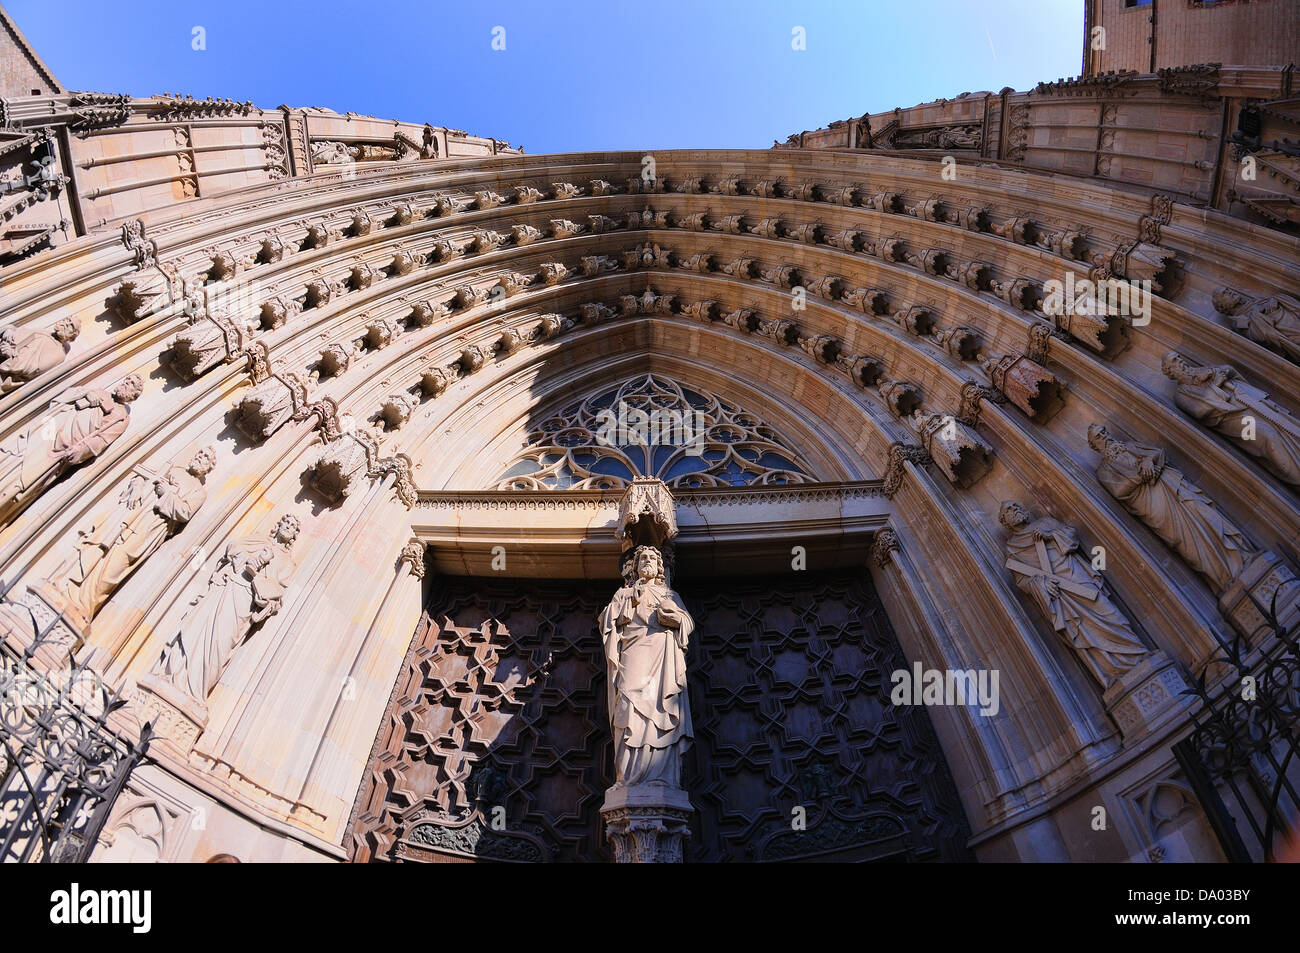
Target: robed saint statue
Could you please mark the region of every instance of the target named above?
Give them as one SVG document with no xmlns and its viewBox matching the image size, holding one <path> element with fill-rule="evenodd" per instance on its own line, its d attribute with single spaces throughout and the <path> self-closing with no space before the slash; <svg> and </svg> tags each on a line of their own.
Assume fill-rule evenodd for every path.
<svg viewBox="0 0 1300 953">
<path fill-rule="evenodd" d="M 678 595 L 667 585 L 662 554 L 654 547 L 642 545 L 635 550 L 625 573 L 626 584 L 618 590 L 600 617 L 600 627 L 607 661 L 608 699 L 615 750 L 615 788 L 657 784 L 680 789 L 681 757 L 691 744 L 692 730 L 686 686 L 686 653 L 694 623 Z"/>
</svg>

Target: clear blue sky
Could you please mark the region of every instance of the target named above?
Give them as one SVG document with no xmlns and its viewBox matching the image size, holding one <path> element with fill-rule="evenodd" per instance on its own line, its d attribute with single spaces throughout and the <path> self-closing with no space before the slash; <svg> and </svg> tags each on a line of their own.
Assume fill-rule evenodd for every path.
<svg viewBox="0 0 1300 953">
<path fill-rule="evenodd" d="M 67 89 L 151 95 L 166 91 L 253 101 L 258 107 L 313 106 L 453 127 L 508 140 L 532 153 L 643 148 L 766 148 L 777 138 L 839 119 L 974 91 L 1027 87 L 1081 71 L 1083 0 L 790 0 L 605 0 L 599 3 L 564 0 L 447 2 L 440 0 L 2 0 L 5 7 Z M 792 50 L 793 27 L 805 29 L 807 50 Z M 192 50 L 193 27 L 206 30 L 206 50 Z M 492 50 L 493 28 L 505 27 L 505 51 Z"/>
</svg>

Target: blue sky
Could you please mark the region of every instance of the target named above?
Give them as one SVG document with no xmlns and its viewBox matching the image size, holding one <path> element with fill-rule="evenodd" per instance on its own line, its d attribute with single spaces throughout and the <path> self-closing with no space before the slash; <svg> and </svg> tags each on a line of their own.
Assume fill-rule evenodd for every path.
<svg viewBox="0 0 1300 953">
<path fill-rule="evenodd" d="M 426 121 L 508 140 L 532 153 L 645 148 L 766 148 L 777 138 L 839 119 L 973 91 L 1024 88 L 1081 71 L 1083 0 L 814 0 L 796 3 L 773 0 L 607 0 L 589 3 L 566 0 L 446 2 L 442 0 L 259 0 L 4 0 L 4 6 L 68 89 L 152 95 L 166 91 L 253 101 L 258 107 L 317 106 L 415 122 Z M 806 50 L 791 49 L 795 26 L 805 30 Z M 206 50 L 192 49 L 195 26 L 205 29 Z M 505 51 L 493 50 L 493 29 L 504 26 Z"/>
</svg>

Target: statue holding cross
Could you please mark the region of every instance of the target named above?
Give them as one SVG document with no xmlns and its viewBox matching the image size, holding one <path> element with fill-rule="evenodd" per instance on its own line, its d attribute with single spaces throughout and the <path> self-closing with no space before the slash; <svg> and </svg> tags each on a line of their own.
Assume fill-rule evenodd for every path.
<svg viewBox="0 0 1300 953">
<path fill-rule="evenodd" d="M 1017 586 L 1031 598 L 1097 679 L 1103 691 L 1121 676 L 1153 653 L 1135 635 L 1125 617 L 1110 599 L 1102 579 L 1080 552 L 1079 538 L 1071 527 L 1050 517 L 1032 518 L 1018 502 L 1003 502 L 998 519 L 1009 533 L 1006 543 L 1006 567 L 1013 572 Z"/>
</svg>

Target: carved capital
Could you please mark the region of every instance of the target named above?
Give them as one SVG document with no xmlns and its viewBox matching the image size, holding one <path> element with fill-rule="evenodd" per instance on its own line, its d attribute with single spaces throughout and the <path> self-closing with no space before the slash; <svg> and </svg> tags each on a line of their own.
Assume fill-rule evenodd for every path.
<svg viewBox="0 0 1300 953">
<path fill-rule="evenodd" d="M 412 538 L 402 549 L 399 555 L 399 564 L 406 563 L 409 573 L 419 579 L 423 579 L 426 573 L 425 557 L 426 547 L 424 543 L 418 539 Z"/>
<path fill-rule="evenodd" d="M 900 546 L 897 535 L 892 529 L 884 528 L 876 534 L 871 550 L 872 561 L 880 568 L 885 568 L 890 562 L 892 553 L 899 550 Z"/>
<path fill-rule="evenodd" d="M 929 455 L 922 446 L 896 442 L 889 447 L 887 467 L 883 483 L 883 490 L 887 498 L 892 498 L 900 487 L 905 470 L 904 463 L 909 462 L 919 466 L 929 462 Z"/>
</svg>

